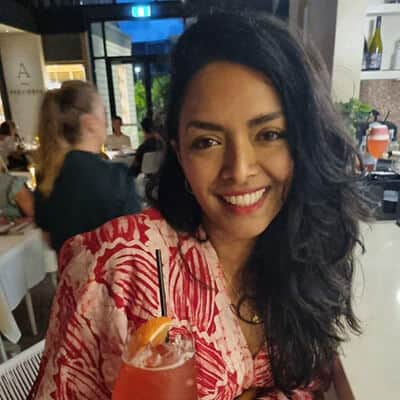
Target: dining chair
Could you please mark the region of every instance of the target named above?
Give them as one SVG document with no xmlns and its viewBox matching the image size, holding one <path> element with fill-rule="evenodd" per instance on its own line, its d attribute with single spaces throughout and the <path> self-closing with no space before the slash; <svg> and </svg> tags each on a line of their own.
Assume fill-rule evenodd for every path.
<svg viewBox="0 0 400 400">
<path fill-rule="evenodd" d="M 163 152 L 161 151 L 156 151 L 152 152 L 148 152 L 144 153 L 142 162 L 141 167 L 141 172 L 146 175 L 156 174 L 155 173 L 159 170 L 162 160 L 163 156 Z"/>
<path fill-rule="evenodd" d="M 25 350 L 9 360 L 0 365 L 0 399 L 5 400 L 25 400 L 27 397 L 35 381 L 38 374 L 45 341 L 43 340 Z"/>
</svg>

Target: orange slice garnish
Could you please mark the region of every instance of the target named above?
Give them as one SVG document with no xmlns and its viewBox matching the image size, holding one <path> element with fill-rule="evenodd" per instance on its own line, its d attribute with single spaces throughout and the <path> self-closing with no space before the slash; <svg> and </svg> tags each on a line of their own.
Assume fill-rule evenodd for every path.
<svg viewBox="0 0 400 400">
<path fill-rule="evenodd" d="M 132 357 L 140 348 L 148 344 L 152 344 L 154 346 L 164 343 L 167 337 L 169 329 L 172 323 L 172 319 L 168 317 L 159 317 L 149 320 L 138 328 L 133 334 L 129 343 L 128 348 L 128 358 Z"/>
</svg>

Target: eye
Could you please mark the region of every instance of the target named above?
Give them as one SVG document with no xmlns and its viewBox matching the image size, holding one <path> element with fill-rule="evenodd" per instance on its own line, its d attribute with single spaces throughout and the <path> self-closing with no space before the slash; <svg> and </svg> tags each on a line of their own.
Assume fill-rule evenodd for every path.
<svg viewBox="0 0 400 400">
<path fill-rule="evenodd" d="M 284 139 L 285 137 L 285 133 L 280 131 L 270 130 L 266 130 L 259 132 L 256 137 L 258 141 L 265 141 L 272 142 L 280 139 Z"/>
<path fill-rule="evenodd" d="M 197 150 L 201 150 L 209 148 L 221 144 L 216 139 L 210 138 L 199 138 L 195 140 L 194 140 L 191 146 L 193 149 Z"/>
</svg>

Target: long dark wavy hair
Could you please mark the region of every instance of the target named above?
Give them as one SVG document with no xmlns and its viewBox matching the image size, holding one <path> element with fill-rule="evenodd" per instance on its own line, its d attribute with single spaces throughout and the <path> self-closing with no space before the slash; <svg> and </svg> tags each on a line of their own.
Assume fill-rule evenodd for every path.
<svg viewBox="0 0 400 400">
<path fill-rule="evenodd" d="M 359 220 L 367 219 L 369 214 L 360 190 L 360 174 L 358 170 L 358 154 L 342 125 L 330 98 L 328 86 L 323 78 L 323 69 L 281 22 L 269 17 L 235 15 L 218 13 L 201 18 L 182 35 L 173 51 L 170 95 L 166 121 L 168 139 L 178 141 L 178 123 L 182 105 L 189 82 L 200 69 L 212 62 L 223 61 L 240 64 L 262 73 L 273 85 L 280 95 L 287 126 L 287 138 L 295 165 L 292 186 L 281 212 L 259 237 L 242 273 L 242 298 L 249 298 L 257 311 L 263 318 L 272 370 L 276 386 L 286 393 L 307 384 L 324 368 L 329 364 L 340 343 L 345 339 L 347 328 L 360 333 L 360 328 L 352 307 L 353 251 L 359 240 Z M 185 188 L 185 177 L 172 147 L 168 146 L 167 154 L 156 183 L 157 195 L 153 202 L 171 226 L 179 231 L 195 235 L 202 220 L 202 211 L 197 201 Z"/>
</svg>

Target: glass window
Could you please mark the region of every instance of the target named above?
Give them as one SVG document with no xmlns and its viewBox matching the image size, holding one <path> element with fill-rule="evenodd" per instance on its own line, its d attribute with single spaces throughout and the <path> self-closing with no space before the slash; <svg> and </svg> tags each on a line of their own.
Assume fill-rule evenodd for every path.
<svg viewBox="0 0 400 400">
<path fill-rule="evenodd" d="M 123 130 L 126 135 L 130 136 L 132 146 L 136 148 L 139 144 L 138 131 L 138 118 L 145 110 L 145 96 L 143 84 L 138 77 L 138 69 L 142 67 L 131 62 L 127 63 L 118 63 L 112 64 L 112 73 L 114 93 L 115 110 L 117 115 L 121 116 L 124 128 Z"/>
<path fill-rule="evenodd" d="M 153 115 L 159 117 L 165 114 L 165 112 L 167 101 L 167 97 L 170 81 L 170 77 L 169 64 L 166 60 L 165 62 L 150 63 L 151 82 L 152 82 L 151 90 L 153 111 Z"/>
<path fill-rule="evenodd" d="M 101 23 L 92 23 L 91 26 L 91 35 L 93 50 L 93 56 L 96 57 L 101 57 L 105 56 L 104 53 L 104 43 L 103 39 Z"/>
<path fill-rule="evenodd" d="M 128 56 L 132 55 L 132 40 L 130 35 L 123 32 L 117 22 L 106 22 L 105 26 L 106 46 L 107 56 Z"/>
<path fill-rule="evenodd" d="M 168 18 L 166 19 L 155 19 L 127 21 L 122 21 L 117 23 L 120 30 L 131 37 L 131 39 L 134 43 L 167 41 L 171 40 L 174 41 L 174 39 L 182 34 L 184 30 L 184 23 L 182 18 Z"/>
<path fill-rule="evenodd" d="M 53 65 L 47 65 L 46 70 L 48 78 L 49 78 L 47 88 L 50 89 L 55 88 L 59 88 L 64 81 L 69 80 L 77 79 L 78 80 L 86 80 L 86 76 L 85 69 L 83 64 L 55 64 Z"/>
<path fill-rule="evenodd" d="M 96 83 L 97 89 L 104 102 L 107 118 L 108 126 L 108 130 L 111 134 L 110 106 L 109 101 L 109 90 L 108 85 L 106 68 L 106 64 L 104 59 L 95 60 L 95 69 Z"/>
</svg>

